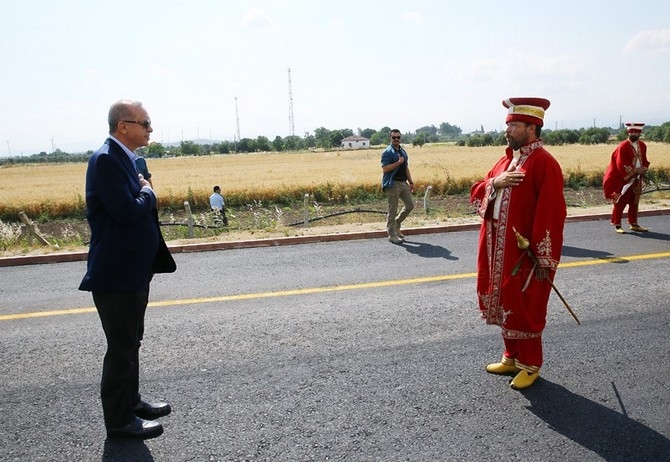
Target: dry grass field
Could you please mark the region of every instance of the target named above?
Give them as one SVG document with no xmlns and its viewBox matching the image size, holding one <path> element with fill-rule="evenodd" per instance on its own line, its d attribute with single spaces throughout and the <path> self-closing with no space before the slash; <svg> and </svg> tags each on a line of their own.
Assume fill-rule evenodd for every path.
<svg viewBox="0 0 670 462">
<path fill-rule="evenodd" d="M 236 154 L 180 158 L 150 159 L 149 164 L 159 201 L 159 211 L 164 235 L 167 241 L 198 240 L 238 240 L 383 229 L 386 201 L 380 189 L 380 147 L 368 150 L 315 152 Z M 0 256 L 68 250 L 84 249 L 90 233 L 85 217 L 84 190 L 86 163 L 0 166 Z M 503 152 L 503 147 L 468 148 L 449 145 L 427 145 L 421 148 L 408 148 L 412 173 L 417 186 L 416 200 L 420 201 L 428 185 L 432 186 L 430 209 L 414 213 L 408 218 L 407 227 L 417 227 L 475 220 L 467 192 L 472 182 L 482 177 Z M 565 192 L 569 214 L 606 213 L 611 209 L 601 196 L 600 181 L 614 145 L 571 146 L 548 146 L 562 166 L 568 183 Z M 208 198 L 215 183 L 221 185 L 228 204 L 230 226 L 218 227 L 208 211 Z M 24 211 L 39 224 L 40 231 L 54 247 L 36 246 L 20 236 L 18 211 Z M 662 171 L 667 180 L 670 170 L 670 144 L 649 143 L 648 153 L 653 168 Z M 670 194 L 667 190 L 644 195 L 642 208 L 670 207 Z M 197 227 L 194 236 L 187 235 L 184 200 L 189 200 Z M 303 196 L 309 194 L 309 218 L 316 221 L 308 227 L 302 226 L 304 215 Z"/>
<path fill-rule="evenodd" d="M 204 205 L 213 185 L 219 184 L 230 204 L 242 205 L 255 200 L 272 201 L 288 194 L 297 199 L 308 193 L 327 190 L 328 199 L 337 201 L 339 196 L 361 188 L 373 195 L 379 192 L 380 172 L 380 149 L 348 151 L 236 154 L 156 159 L 148 160 L 155 187 L 162 206 L 181 206 L 184 200 L 190 200 L 195 209 Z M 21 209 L 34 214 L 47 212 L 50 216 L 58 216 L 60 212 L 83 210 L 84 202 L 85 164 L 41 164 L 35 165 L 8 166 L 0 168 L 0 217 Z M 503 146 L 472 148 L 437 144 L 416 148 L 408 147 L 413 178 L 421 192 L 427 185 L 438 185 L 433 192 L 439 194 L 451 183 L 476 179 L 482 176 L 503 152 Z M 573 172 L 602 174 L 615 145 L 588 145 L 548 146 L 548 150 L 559 160 L 566 175 Z M 648 143 L 648 156 L 653 168 L 670 169 L 670 144 Z"/>
</svg>

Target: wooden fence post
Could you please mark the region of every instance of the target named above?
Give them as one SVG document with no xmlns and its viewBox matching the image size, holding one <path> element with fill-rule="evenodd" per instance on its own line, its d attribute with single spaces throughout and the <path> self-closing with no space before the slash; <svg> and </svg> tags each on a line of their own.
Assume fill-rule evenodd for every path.
<svg viewBox="0 0 670 462">
<path fill-rule="evenodd" d="M 21 210 L 19 213 L 20 220 L 24 223 L 26 232 L 24 234 L 27 236 L 29 243 L 32 243 L 32 238 L 35 237 L 42 244 L 48 246 L 52 246 L 40 233 L 37 227 L 27 215 Z"/>
<path fill-rule="evenodd" d="M 304 225 L 305 227 L 309 227 L 309 200 L 310 194 L 305 192 L 304 197 Z"/>
<path fill-rule="evenodd" d="M 432 189 L 432 185 L 428 185 L 426 189 L 424 196 L 424 208 L 426 215 L 429 211 L 430 207 L 429 201 L 430 197 L 430 193 Z"/>
<path fill-rule="evenodd" d="M 193 226 L 194 222 L 189 202 L 188 201 L 184 201 L 184 205 L 188 216 L 187 215 L 188 227 L 188 237 L 189 239 L 193 238 Z"/>
</svg>

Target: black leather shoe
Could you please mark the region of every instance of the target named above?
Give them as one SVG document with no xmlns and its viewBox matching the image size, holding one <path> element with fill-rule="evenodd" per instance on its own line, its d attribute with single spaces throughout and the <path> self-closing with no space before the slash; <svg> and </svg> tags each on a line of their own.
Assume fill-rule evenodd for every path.
<svg viewBox="0 0 670 462">
<path fill-rule="evenodd" d="M 141 400 L 133 409 L 134 414 L 138 417 L 149 420 L 153 420 L 167 415 L 171 413 L 171 407 L 168 403 L 160 402 L 154 403 Z"/>
<path fill-rule="evenodd" d="M 160 423 L 148 420 L 145 420 L 137 417 L 128 424 L 122 427 L 110 429 L 107 429 L 107 433 L 108 437 L 136 438 L 147 439 L 158 437 L 163 433 L 163 427 Z"/>
</svg>

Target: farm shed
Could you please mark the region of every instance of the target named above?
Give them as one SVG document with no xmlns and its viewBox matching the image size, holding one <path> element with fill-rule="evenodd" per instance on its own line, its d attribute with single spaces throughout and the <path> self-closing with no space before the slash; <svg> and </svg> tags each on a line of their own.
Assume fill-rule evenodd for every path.
<svg viewBox="0 0 670 462">
<path fill-rule="evenodd" d="M 350 149 L 355 149 L 366 148 L 370 147 L 370 140 L 364 137 L 355 135 L 351 136 L 342 139 L 341 144 L 341 148 Z"/>
</svg>

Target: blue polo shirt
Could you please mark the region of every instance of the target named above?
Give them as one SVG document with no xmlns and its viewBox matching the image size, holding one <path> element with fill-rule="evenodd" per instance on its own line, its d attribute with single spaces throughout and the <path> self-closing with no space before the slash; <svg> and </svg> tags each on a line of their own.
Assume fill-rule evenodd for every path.
<svg viewBox="0 0 670 462">
<path fill-rule="evenodd" d="M 406 169 L 408 162 L 408 155 L 402 146 L 397 150 L 390 144 L 383 152 L 381 156 L 381 161 L 382 167 L 397 162 L 402 154 L 405 160 L 403 164 L 394 170 L 389 172 L 384 172 L 382 178 L 382 190 L 383 190 L 390 186 L 394 180 L 396 174 L 400 168 Z"/>
</svg>

